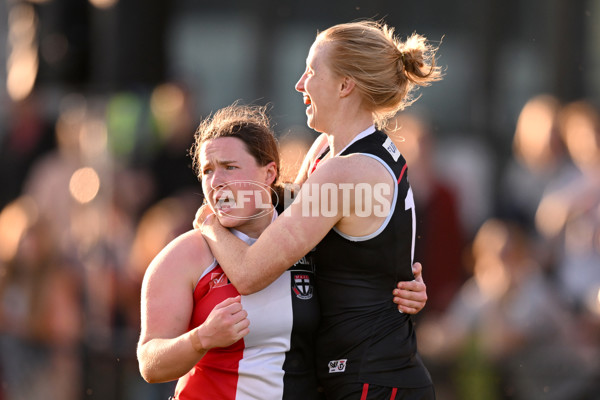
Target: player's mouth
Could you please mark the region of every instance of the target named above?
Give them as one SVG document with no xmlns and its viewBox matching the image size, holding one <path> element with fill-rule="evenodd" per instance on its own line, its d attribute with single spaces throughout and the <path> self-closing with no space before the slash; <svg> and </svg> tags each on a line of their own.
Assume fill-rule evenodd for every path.
<svg viewBox="0 0 600 400">
<path fill-rule="evenodd" d="M 226 212 L 230 210 L 235 207 L 236 203 L 233 194 L 229 191 L 221 191 L 216 194 L 214 198 L 214 207 L 216 211 Z"/>
<path fill-rule="evenodd" d="M 305 94 L 303 96 L 303 101 L 305 105 L 311 105 L 312 103 L 310 98 L 311 97 Z"/>
</svg>

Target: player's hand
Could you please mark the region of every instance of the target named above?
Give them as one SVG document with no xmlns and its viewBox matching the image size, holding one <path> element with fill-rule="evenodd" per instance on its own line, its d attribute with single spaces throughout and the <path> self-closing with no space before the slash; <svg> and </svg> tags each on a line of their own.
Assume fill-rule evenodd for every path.
<svg viewBox="0 0 600 400">
<path fill-rule="evenodd" d="M 250 323 L 247 318 L 248 314 L 243 308 L 241 302 L 241 296 L 229 298 L 220 303 L 213 309 L 204 323 L 197 328 L 197 334 L 204 350 L 209 350 L 216 347 L 226 347 L 235 343 L 249 333 L 249 327 Z"/>
<path fill-rule="evenodd" d="M 397 304 L 399 311 L 409 314 L 416 314 L 424 308 L 427 300 L 426 286 L 422 277 L 422 265 L 418 262 L 413 265 L 412 269 L 415 279 L 412 281 L 399 281 L 397 287 L 393 292 L 394 297 L 393 301 Z"/>
<path fill-rule="evenodd" d="M 195 215 L 195 220 L 194 218 L 193 225 L 194 229 L 201 229 L 202 225 L 204 222 L 209 216 L 214 214 L 214 213 L 211 207 L 206 203 L 204 203 L 197 211 Z"/>
</svg>

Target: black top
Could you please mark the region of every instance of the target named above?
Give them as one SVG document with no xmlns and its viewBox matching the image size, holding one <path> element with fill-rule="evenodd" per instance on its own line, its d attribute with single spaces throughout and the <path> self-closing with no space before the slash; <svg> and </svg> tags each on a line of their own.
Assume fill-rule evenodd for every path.
<svg viewBox="0 0 600 400">
<path fill-rule="evenodd" d="M 350 145 L 341 155 L 361 153 L 378 159 L 390 172 L 398 183 L 388 218 L 374 234 L 363 237 L 351 237 L 332 229 L 318 245 L 315 252 L 315 262 L 317 266 L 317 283 L 322 315 L 321 324 L 317 338 L 317 374 L 326 388 L 328 380 L 346 377 L 351 380 L 392 387 L 416 388 L 431 385 L 431 379 L 418 354 L 415 334 L 410 316 L 399 312 L 392 300 L 392 292 L 399 280 L 414 280 L 412 271 L 415 231 L 414 201 L 407 177 L 406 162 L 391 140 L 382 131 L 376 131 Z"/>
</svg>

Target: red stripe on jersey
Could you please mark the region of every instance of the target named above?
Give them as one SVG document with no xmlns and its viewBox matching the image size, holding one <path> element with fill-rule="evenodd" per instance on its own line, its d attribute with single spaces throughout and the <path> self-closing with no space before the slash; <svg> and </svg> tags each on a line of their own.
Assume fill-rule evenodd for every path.
<svg viewBox="0 0 600 400">
<path fill-rule="evenodd" d="M 186 375 L 179 379 L 175 391 L 175 398 L 179 400 L 210 400 L 214 399 L 227 400 L 235 400 L 239 376 L 239 364 L 244 355 L 245 343 L 243 338 L 238 341 L 229 347 L 211 349 L 202 358 Z M 214 307 L 224 300 L 230 297 L 235 297 L 240 294 L 228 280 L 222 269 L 218 265 L 200 280 L 194 290 L 194 307 L 189 328 L 192 329 L 205 321 Z"/>
<path fill-rule="evenodd" d="M 391 395 L 390 400 L 395 400 L 395 399 L 397 392 L 397 388 L 393 388 L 392 390 L 392 394 Z"/>
<path fill-rule="evenodd" d="M 362 394 L 361 396 L 361 400 L 366 400 L 368 392 L 369 385 L 368 383 L 364 383 L 363 386 Z"/>
<path fill-rule="evenodd" d="M 315 170 L 318 164 L 321 160 L 322 159 L 318 158 L 314 161 L 313 166 L 311 170 L 310 173 L 311 175 Z"/>
<path fill-rule="evenodd" d="M 404 174 L 407 167 L 407 164 L 405 164 L 402 169 L 399 177 L 397 181 L 398 185 L 399 184 Z"/>
</svg>

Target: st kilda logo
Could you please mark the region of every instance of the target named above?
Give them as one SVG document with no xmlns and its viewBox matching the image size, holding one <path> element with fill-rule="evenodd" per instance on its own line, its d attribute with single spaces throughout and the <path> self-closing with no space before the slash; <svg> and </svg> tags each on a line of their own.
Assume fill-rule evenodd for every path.
<svg viewBox="0 0 600 400">
<path fill-rule="evenodd" d="M 309 274 L 303 274 L 294 274 L 293 279 L 293 290 L 298 298 L 304 300 L 312 298 L 313 294 L 313 287 L 310 278 Z"/>
</svg>

